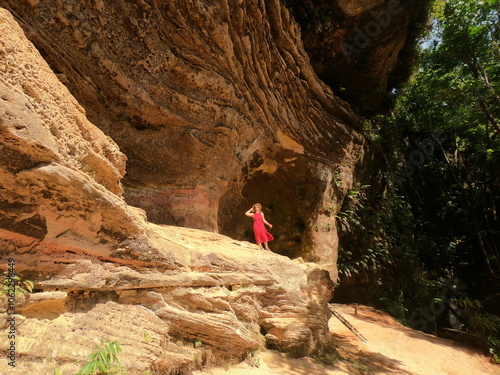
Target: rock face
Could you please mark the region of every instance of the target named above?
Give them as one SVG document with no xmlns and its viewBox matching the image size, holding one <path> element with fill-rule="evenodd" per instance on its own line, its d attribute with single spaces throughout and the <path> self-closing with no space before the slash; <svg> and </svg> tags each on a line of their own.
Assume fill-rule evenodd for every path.
<svg viewBox="0 0 500 375">
<path fill-rule="evenodd" d="M 333 215 L 325 215 L 324 211 L 334 213 L 339 201 L 351 184 L 349 179 L 365 143 L 358 131 L 361 127 L 361 119 L 317 77 L 302 44 L 300 28 L 279 0 L 217 1 L 99 1 L 92 3 L 56 0 L 40 2 L 0 1 L 22 25 L 27 35 L 86 111 L 88 118 L 114 140 L 127 157 L 127 172 L 123 180 L 126 202 L 145 210 L 150 221 L 160 224 L 178 225 L 219 232 L 241 240 L 252 240 L 251 221 L 242 214 L 255 202 L 262 203 L 269 220 L 274 226 L 274 251 L 291 257 L 302 256 L 306 259 L 322 262 L 334 275 L 336 250 Z M 328 240 L 318 238 L 328 232 L 332 234 Z"/>
<path fill-rule="evenodd" d="M 15 312 L 15 334 L 16 368 L 9 367 L 4 357 L 0 363 L 0 372 L 9 374 L 54 373 L 57 366 L 65 373 L 75 373 L 102 338 L 117 341 L 123 348 L 122 365 L 131 370 L 175 371 L 241 357 L 265 344 L 298 357 L 319 351 L 329 343 L 327 302 L 331 299 L 333 285 L 328 273 L 313 264 L 293 262 L 289 258 L 268 252 L 259 252 L 256 245 L 237 241 L 219 234 L 192 229 L 161 226 L 147 222 L 142 210 L 127 205 L 123 199 L 120 181 L 125 172 L 125 157 L 114 142 L 87 119 L 85 111 L 51 70 L 8 11 L 0 9 L 0 264 L 3 271 L 10 267 L 21 277 L 35 282 L 34 294 L 14 297 L 15 305 L 7 304 L 6 296 L 0 298 L 2 334 L 6 338 L 13 327 L 8 322 L 11 305 Z M 12 350 L 6 340 L 1 340 L 2 351 Z"/>
<path fill-rule="evenodd" d="M 427 19 L 428 9 L 431 2 L 427 0 L 340 0 L 336 1 L 314 0 L 307 1 L 295 0 L 287 1 L 301 28 L 303 40 L 315 71 L 321 79 L 334 89 L 335 93 L 351 104 L 360 112 L 371 112 L 387 104 L 387 92 L 398 87 L 409 78 L 414 54 L 413 48 L 420 32 Z"/>
</svg>

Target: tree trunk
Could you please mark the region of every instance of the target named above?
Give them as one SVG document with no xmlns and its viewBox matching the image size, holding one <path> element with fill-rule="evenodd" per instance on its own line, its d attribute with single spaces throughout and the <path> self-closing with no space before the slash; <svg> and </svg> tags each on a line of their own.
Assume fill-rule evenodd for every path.
<svg viewBox="0 0 500 375">
<path fill-rule="evenodd" d="M 481 94 L 477 93 L 478 98 L 477 100 L 479 105 L 483 111 L 485 115 L 488 120 L 492 125 L 494 129 L 497 134 L 500 134 L 500 128 L 498 124 L 494 118 L 491 114 L 486 103 L 483 98 Z"/>
<path fill-rule="evenodd" d="M 481 72 L 482 68 L 476 56 L 474 56 L 471 58 L 467 57 L 463 59 L 464 61 L 471 71 L 475 79 L 482 81 L 485 87 L 491 94 L 500 106 L 500 99 L 489 82 L 487 75 L 483 75 Z M 500 135 L 500 128 L 497 122 L 490 112 L 487 104 L 483 96 L 478 92 L 476 92 L 477 100 L 480 107 L 484 113 L 487 119 L 492 125 L 496 133 Z"/>
<path fill-rule="evenodd" d="M 478 243 L 479 248 L 487 269 L 488 273 L 493 277 L 496 275 L 492 267 L 488 258 L 488 254 L 485 247 L 481 232 L 481 228 L 480 226 L 473 206 L 469 202 L 468 209 L 473 225 L 474 232 Z"/>
</svg>

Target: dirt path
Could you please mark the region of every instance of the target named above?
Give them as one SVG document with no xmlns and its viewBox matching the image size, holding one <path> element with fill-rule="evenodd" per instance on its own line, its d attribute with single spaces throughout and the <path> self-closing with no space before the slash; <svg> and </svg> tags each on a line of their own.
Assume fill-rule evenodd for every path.
<svg viewBox="0 0 500 375">
<path fill-rule="evenodd" d="M 248 360 L 236 366 L 226 369 L 217 368 L 209 371 L 195 372 L 194 375 L 334 375 L 357 374 L 436 375 L 500 375 L 500 365 L 492 365 L 487 357 L 453 342 L 404 327 L 385 314 L 368 307 L 360 306 L 356 316 L 352 306 L 343 305 L 335 307 L 368 341 L 366 345 L 362 343 L 343 325 L 334 316 L 330 321 L 330 329 L 334 339 L 339 345 L 339 352 L 345 360 L 339 362 L 335 368 L 318 365 L 308 358 L 298 359 L 290 359 L 281 354 L 269 351 L 261 352 L 257 358 Z"/>
</svg>

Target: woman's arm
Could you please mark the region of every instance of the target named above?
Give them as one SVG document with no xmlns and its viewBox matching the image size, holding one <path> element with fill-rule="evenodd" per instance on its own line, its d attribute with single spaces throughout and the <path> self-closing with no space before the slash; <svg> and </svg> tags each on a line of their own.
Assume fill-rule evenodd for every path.
<svg viewBox="0 0 500 375">
<path fill-rule="evenodd" d="M 260 213 L 262 214 L 263 222 L 271 228 L 274 227 L 268 222 L 267 222 L 264 216 L 264 213 Z"/>
<path fill-rule="evenodd" d="M 246 216 L 253 217 L 254 215 L 251 211 L 253 210 L 253 206 L 252 208 L 248 210 L 245 214 Z"/>
</svg>

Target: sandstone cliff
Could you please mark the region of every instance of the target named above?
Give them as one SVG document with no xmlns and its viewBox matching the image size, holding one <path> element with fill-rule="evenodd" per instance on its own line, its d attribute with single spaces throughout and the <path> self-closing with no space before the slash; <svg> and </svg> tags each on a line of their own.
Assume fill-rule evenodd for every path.
<svg viewBox="0 0 500 375">
<path fill-rule="evenodd" d="M 87 120 L 84 110 L 57 78 L 8 12 L 0 10 L 0 143 L 1 147 L 0 184 L 0 252 L 2 269 L 6 270 L 9 259 L 14 259 L 15 273 L 35 281 L 35 292 L 28 298 L 19 295 L 16 302 L 15 349 L 17 358 L 15 369 L 8 368 L 6 356 L 0 362 L 1 373 L 38 374 L 52 373 L 58 366 L 66 373 L 74 373 L 101 337 L 119 341 L 126 354 L 122 362 L 129 369 L 166 371 L 197 366 L 223 359 L 239 358 L 264 344 L 297 356 L 320 350 L 329 342 L 326 303 L 331 297 L 332 283 L 327 273 L 312 265 L 294 263 L 288 258 L 270 253 L 259 253 L 256 246 L 209 232 L 148 224 L 141 210 L 128 206 L 121 196 L 120 178 L 124 175 L 125 158 L 114 142 Z M 1 321 L 5 338 L 13 328 L 7 323 L 8 315 L 3 313 Z M 2 340 L 2 350 L 9 351 L 9 340 Z M 2 299 L 2 310 L 7 312 L 6 300 Z M 193 341 L 201 343 L 193 348 Z"/>
<path fill-rule="evenodd" d="M 248 220 L 243 214 L 254 202 L 261 202 L 275 228 L 274 251 L 292 257 L 300 256 L 323 263 L 334 275 L 336 243 L 334 217 L 323 212 L 335 212 L 339 200 L 349 187 L 355 165 L 365 142 L 355 129 L 361 129 L 361 119 L 317 77 L 302 44 L 300 29 L 280 0 L 218 1 L 174 1 L 90 2 L 68 1 L 0 1 L 18 20 L 28 36 L 86 111 L 88 118 L 114 140 L 127 157 L 127 172 L 123 180 L 125 201 L 145 210 L 149 221 L 215 231 L 240 239 L 252 240 Z"/>
<path fill-rule="evenodd" d="M 8 258 L 14 258 L 17 273 L 36 282 L 36 292 L 26 301 L 19 300 L 19 358 L 35 360 L 37 368 L 50 357 L 72 372 L 75 360 L 83 360 L 98 338 L 105 336 L 123 343 L 129 368 L 169 370 L 209 363 L 217 358 L 237 358 L 265 344 L 297 356 L 314 353 L 329 344 L 327 304 L 336 275 L 337 238 L 334 217 L 353 182 L 356 165 L 363 161 L 365 142 L 360 133 L 362 120 L 317 77 L 302 43 L 301 30 L 286 7 L 278 0 L 78 1 L 1 0 L 0 37 L 0 267 L 6 270 Z M 300 257 L 317 263 L 298 263 L 277 254 L 259 252 L 245 240 L 252 240 L 249 222 L 243 213 L 258 200 L 275 226 L 273 250 L 291 258 Z M 28 362 L 22 361 L 20 373 L 30 372 Z M 387 48 L 397 55 L 400 43 Z M 43 363 L 48 372 L 56 365 Z M 168 225 L 183 226 L 202 230 L 176 228 Z"/>
<path fill-rule="evenodd" d="M 333 89 L 335 93 L 355 107 L 360 113 L 373 112 L 390 103 L 388 93 L 397 88 L 409 78 L 414 58 L 414 46 L 426 22 L 431 1 L 427 0 L 339 0 L 335 1 L 315 0 L 304 1 L 298 0 L 286 0 L 300 26 L 305 47 L 311 59 L 311 64 L 319 77 Z"/>
<path fill-rule="evenodd" d="M 286 0 L 293 13 L 278 0 L 100 1 L 33 1 L 1 0 L 0 4 L 10 10 L 45 59 L 85 109 L 89 119 L 115 141 L 127 158 L 127 172 L 123 180 L 125 201 L 145 210 L 149 221 L 216 231 L 238 239 L 252 240 L 247 218 L 242 215 L 252 203 L 261 202 L 275 228 L 274 251 L 291 257 L 299 256 L 324 264 L 335 279 L 336 238 L 334 217 L 347 190 L 351 187 L 356 163 L 363 157 L 364 138 L 358 133 L 362 121 L 338 95 L 345 95 L 363 108 L 371 108 L 383 92 L 404 78 L 403 70 L 408 66 L 404 47 L 415 39 L 408 36 L 425 6 L 391 0 L 325 2 L 318 0 L 305 3 Z M 316 72 L 337 89 L 335 93 L 318 78 Z"/>
</svg>

